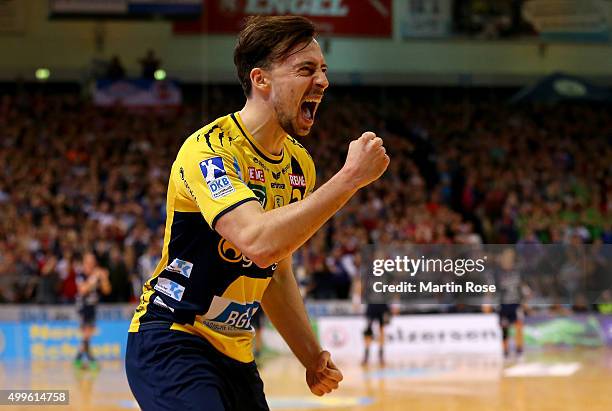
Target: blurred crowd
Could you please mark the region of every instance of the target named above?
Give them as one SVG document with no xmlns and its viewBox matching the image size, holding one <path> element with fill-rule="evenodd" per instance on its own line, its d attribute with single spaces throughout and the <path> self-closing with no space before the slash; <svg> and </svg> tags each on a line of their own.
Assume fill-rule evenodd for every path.
<svg viewBox="0 0 612 411">
<path fill-rule="evenodd" d="M 355 92 L 348 92 L 329 102 L 319 115 L 316 137 L 305 141 L 319 167 L 319 181 L 325 181 L 343 164 L 345 152 L 338 149 L 365 130 L 373 130 L 383 137 L 392 161 L 389 170 L 380 181 L 360 192 L 302 252 L 304 275 L 310 277 L 309 288 L 313 296 L 339 295 L 344 298 L 358 274 L 358 247 L 367 242 L 379 244 L 506 244 L 510 243 L 533 244 L 557 243 L 612 244 L 612 114 L 607 107 L 574 105 L 516 107 L 507 105 L 497 96 L 480 95 L 475 98 L 440 96 L 436 99 L 416 98 L 401 91 L 381 98 L 363 98 L 356 103 Z"/>
<path fill-rule="evenodd" d="M 573 243 L 612 244 L 612 112 L 609 107 L 568 104 L 553 106 L 511 107 L 493 92 L 471 99 L 466 93 L 437 91 L 435 99 L 407 89 L 337 88 L 329 92 L 317 115 L 317 124 L 311 136 L 302 139 L 315 160 L 319 186 L 342 167 L 349 141 L 369 129 L 383 137 L 392 162 L 382 179 L 358 193 L 332 220 L 295 255 L 294 268 L 306 295 L 316 299 L 349 299 L 359 273 L 359 249 L 364 243 L 387 244 Z M 243 98 L 238 87 L 210 87 L 203 96 L 172 111 L 130 112 L 123 108 L 99 109 L 76 94 L 28 93 L 2 96 L 0 109 L 0 302 L 71 303 L 75 298 L 76 255 L 92 249 L 109 272 L 112 291 L 105 302 L 134 301 L 159 260 L 165 220 L 166 185 L 171 164 L 184 138 L 218 116 L 241 109 Z"/>
</svg>

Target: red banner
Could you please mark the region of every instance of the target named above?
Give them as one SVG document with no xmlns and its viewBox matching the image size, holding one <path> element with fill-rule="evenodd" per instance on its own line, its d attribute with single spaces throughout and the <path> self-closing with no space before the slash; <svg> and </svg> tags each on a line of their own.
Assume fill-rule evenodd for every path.
<svg viewBox="0 0 612 411">
<path fill-rule="evenodd" d="M 315 24 L 319 33 L 332 35 L 349 36 L 390 37 L 392 32 L 392 0 L 205 0 L 201 21 L 183 21 L 174 23 L 174 32 L 178 34 L 196 34 L 200 33 L 221 34 L 231 34 L 239 32 L 242 26 L 244 18 L 250 15 L 300 15 L 311 19 Z"/>
</svg>

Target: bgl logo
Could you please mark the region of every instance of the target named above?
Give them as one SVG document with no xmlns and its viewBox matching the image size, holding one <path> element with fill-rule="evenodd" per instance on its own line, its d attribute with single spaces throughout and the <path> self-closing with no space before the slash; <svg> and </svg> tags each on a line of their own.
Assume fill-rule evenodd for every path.
<svg viewBox="0 0 612 411">
<path fill-rule="evenodd" d="M 224 324 L 231 327 L 246 330 L 251 329 L 251 324 L 250 324 L 252 317 L 258 309 L 260 305 L 260 303 L 256 301 L 248 302 L 238 302 L 222 297 L 214 296 L 208 311 L 203 315 L 206 320 Z"/>
<path fill-rule="evenodd" d="M 243 313 L 239 311 L 231 311 L 225 321 L 224 320 L 225 324 L 239 328 L 249 329 L 251 325 L 250 322 L 252 317 L 255 313 L 259 307 L 253 307 L 249 308 Z"/>
</svg>

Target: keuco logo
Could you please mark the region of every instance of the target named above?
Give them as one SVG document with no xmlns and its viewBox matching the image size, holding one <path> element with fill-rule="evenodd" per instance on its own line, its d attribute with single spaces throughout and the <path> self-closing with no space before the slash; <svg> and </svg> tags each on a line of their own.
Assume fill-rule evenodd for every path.
<svg viewBox="0 0 612 411">
<path fill-rule="evenodd" d="M 226 261 L 230 263 L 238 263 L 242 262 L 242 267 L 249 267 L 252 265 L 252 261 L 242 254 L 240 250 L 230 242 L 222 238 L 218 245 L 218 251 L 221 258 Z"/>
</svg>

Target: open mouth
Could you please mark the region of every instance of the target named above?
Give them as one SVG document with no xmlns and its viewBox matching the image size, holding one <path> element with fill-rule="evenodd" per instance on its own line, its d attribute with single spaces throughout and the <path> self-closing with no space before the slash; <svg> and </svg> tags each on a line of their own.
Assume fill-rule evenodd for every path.
<svg viewBox="0 0 612 411">
<path fill-rule="evenodd" d="M 320 101 L 321 100 L 307 99 L 300 105 L 302 115 L 304 119 L 308 122 L 313 122 L 314 120 L 316 111 Z"/>
</svg>

